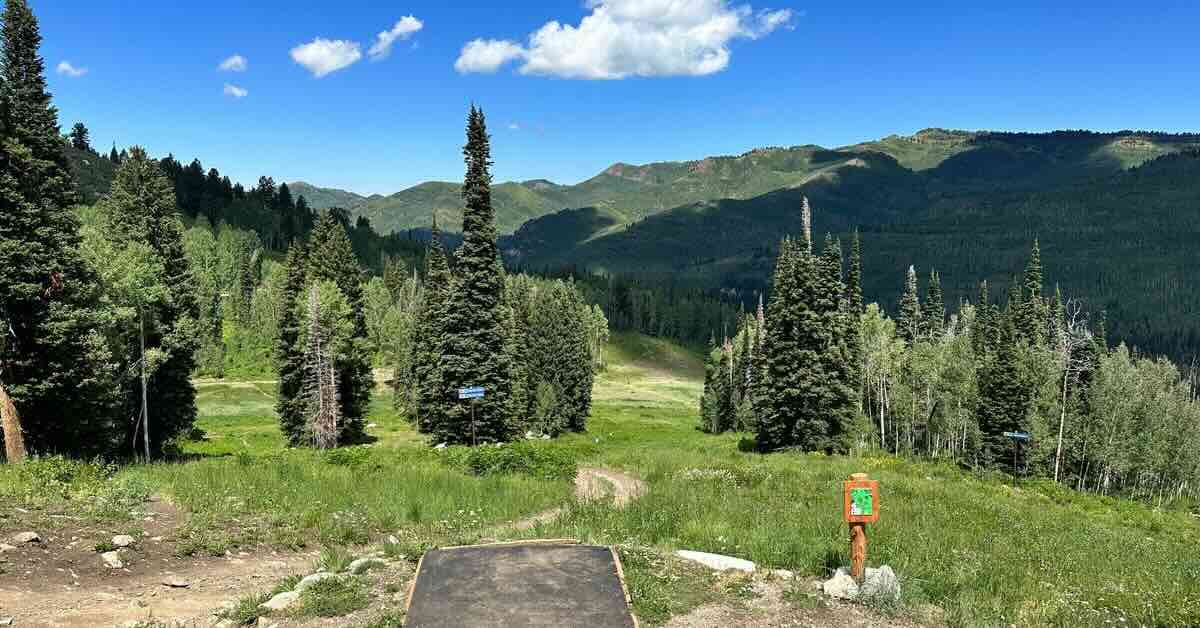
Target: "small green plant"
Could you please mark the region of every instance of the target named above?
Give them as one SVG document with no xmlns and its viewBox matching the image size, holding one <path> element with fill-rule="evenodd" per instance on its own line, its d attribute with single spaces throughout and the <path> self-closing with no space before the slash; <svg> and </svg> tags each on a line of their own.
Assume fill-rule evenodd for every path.
<svg viewBox="0 0 1200 628">
<path fill-rule="evenodd" d="M 109 541 L 100 541 L 94 545 L 94 550 L 98 553 L 103 553 L 113 551 L 119 548 L 115 545 Z"/>
<path fill-rule="evenodd" d="M 333 546 L 329 546 L 322 550 L 315 564 L 316 570 L 332 573 L 340 573 L 347 570 L 350 563 L 354 561 L 354 556 L 347 551 L 341 548 Z"/>
<path fill-rule="evenodd" d="M 260 605 L 270 599 L 270 595 L 265 593 L 254 593 L 242 597 L 231 607 L 219 612 L 218 617 L 229 620 L 238 625 L 253 625 L 259 617 L 263 616 L 267 613 Z"/>
<path fill-rule="evenodd" d="M 292 616 L 298 618 L 327 617 L 339 617 L 369 606 L 370 598 L 365 586 L 361 581 L 355 578 L 328 578 L 314 583 L 301 594 L 298 605 Z"/>
<path fill-rule="evenodd" d="M 293 574 L 283 578 L 272 590 L 271 595 L 273 596 L 282 593 L 294 590 L 302 578 L 302 576 L 298 574 Z"/>
<path fill-rule="evenodd" d="M 353 446 L 327 450 L 323 455 L 323 458 L 326 463 L 331 465 L 352 467 L 357 468 L 367 466 L 372 464 L 371 449 L 365 446 Z"/>
<path fill-rule="evenodd" d="M 361 626 L 361 628 L 401 628 L 404 626 L 405 614 L 399 611 L 390 611 Z"/>
<path fill-rule="evenodd" d="M 391 559 L 404 559 L 415 564 L 425 552 L 435 548 L 434 544 L 427 540 L 419 538 L 414 534 L 402 534 L 394 540 L 390 539 L 384 543 L 382 548 L 385 556 Z"/>
<path fill-rule="evenodd" d="M 510 444 L 473 447 L 450 447 L 442 452 L 440 459 L 449 466 L 477 476 L 504 475 L 520 474 L 546 480 L 568 480 L 575 477 L 577 465 L 572 452 L 565 448 L 538 441 L 518 441 Z"/>
</svg>

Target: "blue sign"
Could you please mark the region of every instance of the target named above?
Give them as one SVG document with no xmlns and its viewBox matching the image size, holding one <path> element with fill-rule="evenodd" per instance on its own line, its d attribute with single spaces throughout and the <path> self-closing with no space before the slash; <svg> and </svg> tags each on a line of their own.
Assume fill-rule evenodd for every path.
<svg viewBox="0 0 1200 628">
<path fill-rule="evenodd" d="M 485 395 L 485 389 L 482 387 L 467 387 L 458 389 L 458 398 L 461 400 L 483 398 Z"/>
<path fill-rule="evenodd" d="M 1002 434 L 1007 437 L 1019 440 L 1030 440 L 1030 435 L 1025 432 L 1007 432 L 1007 431 Z"/>
</svg>

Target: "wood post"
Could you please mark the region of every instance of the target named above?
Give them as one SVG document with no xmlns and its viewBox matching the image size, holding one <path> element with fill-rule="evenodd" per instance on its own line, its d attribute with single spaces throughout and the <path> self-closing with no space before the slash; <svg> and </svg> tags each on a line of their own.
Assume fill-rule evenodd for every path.
<svg viewBox="0 0 1200 628">
<path fill-rule="evenodd" d="M 850 522 L 850 538 L 851 576 L 859 583 L 863 582 L 867 548 L 867 539 L 865 523 L 857 522 Z M 865 473 L 853 473 L 850 477 L 850 481 L 865 481 L 869 476 Z"/>
</svg>

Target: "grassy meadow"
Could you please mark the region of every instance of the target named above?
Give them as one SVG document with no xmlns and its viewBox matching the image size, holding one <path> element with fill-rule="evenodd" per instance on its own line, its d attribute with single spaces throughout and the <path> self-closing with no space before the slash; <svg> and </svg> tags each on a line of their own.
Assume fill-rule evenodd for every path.
<svg viewBox="0 0 1200 628">
<path fill-rule="evenodd" d="M 935 616 L 954 626 L 1200 625 L 1200 520 L 1185 512 L 1160 512 L 1136 503 L 1082 495 L 1032 480 L 1014 489 L 1004 478 L 973 475 L 948 465 L 905 461 L 888 456 L 857 458 L 751 453 L 749 435 L 708 436 L 694 429 L 703 373 L 699 356 L 665 342 L 619 333 L 607 350 L 608 369 L 598 378 L 589 432 L 525 445 L 552 460 L 620 468 L 647 481 L 648 491 L 622 510 L 602 501 L 572 504 L 560 519 L 518 532 L 500 525 L 570 501 L 571 483 L 550 473 L 499 473 L 476 477 L 454 462 L 464 455 L 430 449 L 391 408 L 387 395 L 377 395 L 370 420 L 376 443 L 325 453 L 285 449 L 273 417 L 273 383 L 200 382 L 200 427 L 206 438 L 184 444 L 185 461 L 129 467 L 116 472 L 111 482 L 162 494 L 190 513 L 177 539 L 179 554 L 213 553 L 260 544 L 288 547 L 341 546 L 375 542 L 394 534 L 409 556 L 431 546 L 470 543 L 482 538 L 565 537 L 621 546 L 638 614 L 651 625 L 712 598 L 699 583 L 710 576 L 673 565 L 668 552 L 682 548 L 729 554 L 814 577 L 848 562 L 847 530 L 841 521 L 840 482 L 855 470 L 881 481 L 881 520 L 870 528 L 869 565 L 890 564 L 902 578 L 901 613 L 936 607 Z M 0 507 L 31 493 L 19 487 L 34 478 L 0 470 Z"/>
</svg>

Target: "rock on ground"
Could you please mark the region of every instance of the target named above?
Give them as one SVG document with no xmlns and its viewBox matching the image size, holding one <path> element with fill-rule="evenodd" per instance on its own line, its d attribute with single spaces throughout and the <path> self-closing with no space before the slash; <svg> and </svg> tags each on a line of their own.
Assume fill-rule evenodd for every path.
<svg viewBox="0 0 1200 628">
<path fill-rule="evenodd" d="M 355 560 L 348 565 L 348 570 L 351 574 L 358 575 L 365 573 L 374 568 L 386 566 L 386 562 L 378 557 L 368 557 Z"/>
<path fill-rule="evenodd" d="M 287 608 L 299 598 L 300 593 L 293 591 L 277 594 L 259 606 L 273 612 L 281 611 Z"/>
<path fill-rule="evenodd" d="M 756 568 L 753 562 L 738 558 L 702 552 L 687 550 L 679 550 L 674 553 L 680 558 L 701 564 L 711 569 L 720 571 L 735 570 L 747 573 L 754 573 Z"/>
<path fill-rule="evenodd" d="M 124 567 L 124 564 L 120 557 L 119 552 L 115 551 L 101 553 L 101 557 L 105 565 L 111 569 L 120 569 Z"/>
<path fill-rule="evenodd" d="M 12 542 L 17 545 L 29 543 L 36 543 L 41 541 L 41 537 L 38 533 L 31 531 L 28 531 L 15 534 L 11 537 Z"/>
<path fill-rule="evenodd" d="M 294 592 L 298 594 L 302 592 L 317 582 L 327 579 L 335 579 L 339 577 L 335 574 L 327 572 L 318 572 L 301 579 L 294 589 Z"/>
<path fill-rule="evenodd" d="M 134 545 L 135 541 L 134 537 L 127 535 L 117 535 L 112 537 L 111 541 L 113 545 L 119 548 L 125 548 Z"/>
<path fill-rule="evenodd" d="M 832 578 L 822 583 L 822 589 L 825 594 L 835 598 L 852 600 L 860 597 L 898 600 L 900 596 L 900 586 L 897 576 L 890 566 L 885 565 L 878 568 L 867 568 L 863 582 L 860 586 L 850 575 L 846 568 L 839 568 Z"/>
</svg>

